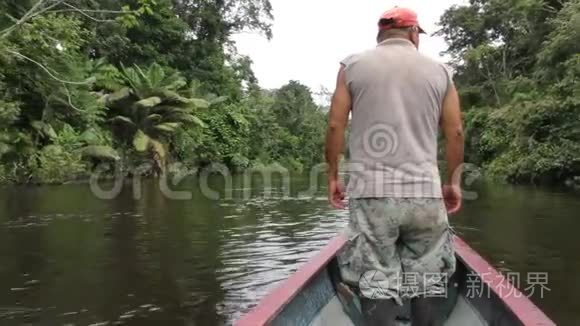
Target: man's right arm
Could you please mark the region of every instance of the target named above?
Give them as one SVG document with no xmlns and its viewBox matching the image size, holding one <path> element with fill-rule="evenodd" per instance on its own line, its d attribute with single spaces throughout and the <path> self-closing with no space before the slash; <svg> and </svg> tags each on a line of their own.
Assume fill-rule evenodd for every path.
<svg viewBox="0 0 580 326">
<path fill-rule="evenodd" d="M 446 142 L 445 153 L 446 151 L 447 170 L 448 174 L 447 175 L 449 185 L 460 186 L 461 170 L 464 158 L 464 135 L 459 96 L 457 90 L 454 85 L 451 85 L 444 99 L 442 111 L 442 127 Z"/>
<path fill-rule="evenodd" d="M 326 158 L 328 166 L 328 183 L 329 199 L 332 206 L 336 208 L 343 209 L 345 208 L 343 201 L 345 194 L 338 179 L 338 165 L 339 157 L 344 148 L 345 136 L 345 130 L 347 126 L 352 104 L 351 96 L 348 87 L 345 74 L 344 65 L 341 65 L 338 75 L 336 89 L 333 96 L 330 111 L 326 139 Z"/>
<path fill-rule="evenodd" d="M 464 160 L 464 135 L 459 96 L 456 87 L 452 84 L 449 88 L 447 93 L 443 102 L 442 115 L 442 119 L 441 123 L 446 142 L 445 148 L 447 165 L 447 185 L 444 190 L 444 195 L 449 213 L 456 213 L 461 207 L 461 181 L 462 167 Z"/>
</svg>

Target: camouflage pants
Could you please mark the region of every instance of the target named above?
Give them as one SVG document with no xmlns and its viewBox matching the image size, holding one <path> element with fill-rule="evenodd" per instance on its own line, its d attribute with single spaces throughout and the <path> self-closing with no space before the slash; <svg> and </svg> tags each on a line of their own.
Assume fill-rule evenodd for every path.
<svg viewBox="0 0 580 326">
<path fill-rule="evenodd" d="M 362 296 L 371 299 L 393 299 L 401 305 L 403 299 L 432 295 L 441 296 L 447 293 L 447 281 L 454 271 L 456 265 L 452 241 L 452 233 L 450 228 L 443 199 L 364 198 L 366 199 L 350 199 L 350 221 L 347 232 L 349 240 L 345 248 L 338 256 L 344 282 L 356 288 Z"/>
</svg>

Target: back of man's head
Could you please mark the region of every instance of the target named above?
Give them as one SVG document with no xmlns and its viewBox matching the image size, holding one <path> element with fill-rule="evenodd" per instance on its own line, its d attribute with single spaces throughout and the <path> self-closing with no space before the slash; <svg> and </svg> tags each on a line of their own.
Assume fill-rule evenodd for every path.
<svg viewBox="0 0 580 326">
<path fill-rule="evenodd" d="M 407 8 L 395 7 L 383 13 L 379 20 L 378 25 L 379 31 L 377 37 L 377 42 L 379 43 L 391 38 L 403 38 L 408 40 L 415 44 L 417 48 L 419 45 L 419 33 L 425 33 L 419 24 L 417 14 L 412 10 Z"/>
</svg>

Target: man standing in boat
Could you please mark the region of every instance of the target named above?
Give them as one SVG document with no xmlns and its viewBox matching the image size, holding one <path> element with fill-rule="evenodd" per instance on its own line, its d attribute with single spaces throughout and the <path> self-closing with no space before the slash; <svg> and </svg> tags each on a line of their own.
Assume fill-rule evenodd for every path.
<svg viewBox="0 0 580 326">
<path fill-rule="evenodd" d="M 329 201 L 335 208 L 344 209 L 346 193 L 349 197 L 350 221 L 347 232 L 349 239 L 347 246 L 339 256 L 342 278 L 359 296 L 364 317 L 369 325 L 394 325 L 402 303 L 406 299 L 411 300 L 412 325 L 440 325 L 442 317 L 437 315 L 441 294 L 446 292 L 447 281 L 456 268 L 448 215 L 456 212 L 461 208 L 460 169 L 463 162 L 464 139 L 458 93 L 454 85 L 451 72 L 443 65 L 419 53 L 419 35 L 424 32 L 418 23 L 417 14 L 410 9 L 395 7 L 380 17 L 376 48 L 346 57 L 341 63 L 330 112 L 326 143 Z M 349 143 L 350 157 L 347 166 L 349 182 L 345 192 L 337 174 L 339 157 L 344 147 L 345 131 L 352 111 Z M 437 162 L 437 135 L 440 127 L 446 140 L 447 183 L 442 185 Z"/>
</svg>

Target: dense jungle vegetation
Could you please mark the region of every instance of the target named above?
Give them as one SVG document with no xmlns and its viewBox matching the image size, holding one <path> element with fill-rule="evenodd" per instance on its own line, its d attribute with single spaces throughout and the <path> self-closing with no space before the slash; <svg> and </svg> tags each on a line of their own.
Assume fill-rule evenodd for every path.
<svg viewBox="0 0 580 326">
<path fill-rule="evenodd" d="M 307 87 L 294 81 L 275 91 L 261 90 L 252 71 L 250 58 L 237 53 L 232 34 L 250 30 L 271 38 L 272 9 L 268 0 L 233 0 L 227 1 L 189 0 L 70 0 L 2 0 L 0 4 L 1 19 L 0 30 L 0 139 L 1 179 L 5 182 L 58 182 L 87 175 L 90 170 L 103 163 L 120 165 L 128 172 L 148 161 L 152 169 L 140 173 L 161 173 L 170 162 L 179 162 L 189 168 L 221 163 L 235 169 L 276 162 L 297 171 L 320 162 L 325 116 L 316 106 Z"/>
<path fill-rule="evenodd" d="M 450 56 L 456 72 L 455 80 L 460 90 L 467 128 L 466 161 L 484 168 L 487 173 L 514 183 L 540 183 L 545 184 L 580 183 L 580 36 L 580 0 L 471 0 L 468 6 L 453 7 L 445 12 L 440 21 L 441 28 L 437 34 L 445 38 L 449 45 L 446 54 Z"/>
<path fill-rule="evenodd" d="M 0 0 L 0 183 L 19 182 L 55 183 L 85 177 L 98 166 L 119 167 L 128 174 L 147 161 L 150 167 L 139 173 L 163 173 L 172 162 L 179 162 L 185 168 L 203 167 L 217 162 L 238 170 L 274 163 L 299 171 L 322 161 L 326 115 L 315 103 L 309 88 L 294 80 L 277 90 L 261 90 L 251 67 L 252 59 L 238 53 L 232 37 L 237 33 L 251 31 L 271 39 L 273 17 L 271 3 L 265 0 Z M 469 5 L 451 7 L 441 17 L 439 34 L 450 44 L 446 54 L 451 58 L 462 99 L 468 133 L 466 161 L 482 167 L 490 174 L 512 182 L 565 183 L 580 174 L 580 0 L 471 0 Z"/>
</svg>

